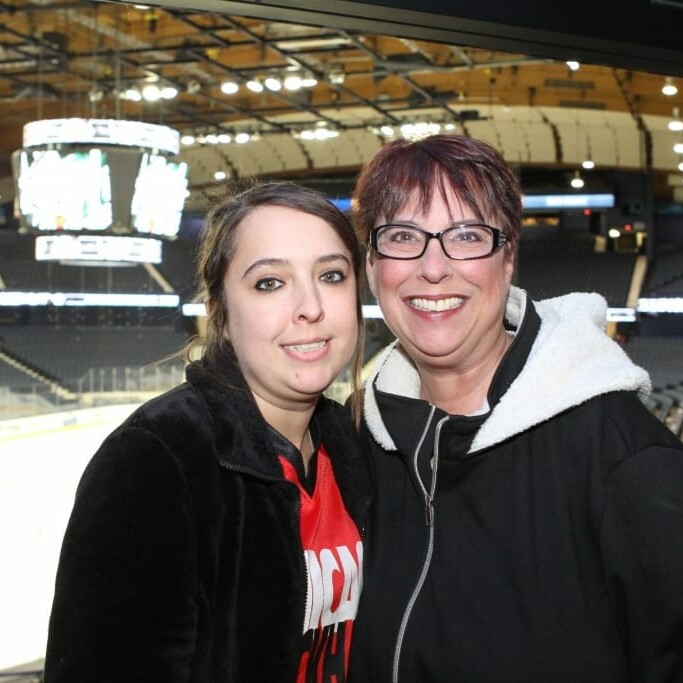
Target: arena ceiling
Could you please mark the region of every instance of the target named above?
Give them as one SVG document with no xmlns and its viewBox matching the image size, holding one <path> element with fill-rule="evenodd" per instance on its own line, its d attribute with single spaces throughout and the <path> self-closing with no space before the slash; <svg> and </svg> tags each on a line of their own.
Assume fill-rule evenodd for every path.
<svg viewBox="0 0 683 683">
<path fill-rule="evenodd" d="M 352 173 L 404 125 L 431 126 L 488 139 L 514 164 L 575 170 L 587 156 L 600 168 L 652 169 L 672 184 L 680 184 L 682 156 L 672 150 L 683 134 L 669 130 L 668 123 L 683 112 L 683 77 L 626 67 L 583 63 L 575 71 L 560 58 L 505 51 L 465 43 L 439 42 L 337 26 L 293 23 L 269 17 L 251 17 L 179 8 L 65 0 L 0 0 L 0 177 L 11 175 L 10 155 L 22 146 L 23 125 L 36 119 L 80 117 L 142 120 L 167 125 L 195 139 L 180 151 L 190 168 L 191 205 L 201 205 L 203 191 L 214 184 L 217 170 L 232 176 L 254 175 L 312 177 L 344 171 Z M 289 77 L 310 78 L 311 85 L 292 90 L 267 88 Z M 177 93 L 172 97 L 136 101 L 149 85 Z M 665 96 L 661 90 L 667 77 L 680 87 L 677 95 Z M 264 90 L 255 93 L 246 87 L 249 81 L 260 83 Z M 224 93 L 226 82 L 237 85 L 236 93 Z"/>
</svg>

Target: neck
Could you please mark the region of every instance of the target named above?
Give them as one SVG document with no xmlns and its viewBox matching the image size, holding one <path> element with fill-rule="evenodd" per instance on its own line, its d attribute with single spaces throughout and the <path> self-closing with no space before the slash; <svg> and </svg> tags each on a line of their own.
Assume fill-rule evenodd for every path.
<svg viewBox="0 0 683 683">
<path fill-rule="evenodd" d="M 421 383 L 420 397 L 450 414 L 469 415 L 476 413 L 486 400 L 492 379 L 504 355 L 513 340 L 504 331 L 493 347 L 478 364 L 469 364 L 462 368 L 450 366 L 444 367 L 418 366 Z"/>
</svg>

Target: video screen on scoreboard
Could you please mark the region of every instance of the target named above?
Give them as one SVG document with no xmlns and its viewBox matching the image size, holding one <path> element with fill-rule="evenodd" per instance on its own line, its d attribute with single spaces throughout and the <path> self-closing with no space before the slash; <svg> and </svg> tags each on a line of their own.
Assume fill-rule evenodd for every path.
<svg viewBox="0 0 683 683">
<path fill-rule="evenodd" d="M 128 148 L 61 145 L 57 148 L 44 147 L 21 149 L 13 155 L 13 169 L 16 185 L 16 206 L 20 226 L 24 229 L 41 232 L 71 232 L 132 234 L 143 233 L 152 236 L 171 238 L 177 235 L 187 191 L 187 164 L 148 150 Z"/>
</svg>

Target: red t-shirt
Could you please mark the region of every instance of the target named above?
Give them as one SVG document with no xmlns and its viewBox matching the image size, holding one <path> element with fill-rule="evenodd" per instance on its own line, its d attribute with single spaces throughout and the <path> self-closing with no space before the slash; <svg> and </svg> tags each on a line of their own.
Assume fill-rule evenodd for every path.
<svg viewBox="0 0 683 683">
<path fill-rule="evenodd" d="M 302 652 L 296 683 L 345 683 L 347 676 L 351 636 L 362 585 L 362 569 L 363 551 L 359 530 L 345 508 L 327 452 L 322 444 L 317 450 L 315 486 L 311 496 L 303 487 L 294 465 L 281 455 L 280 460 L 285 478 L 295 484 L 299 490 L 301 510 L 301 539 L 303 544 L 308 583 L 305 620 L 303 625 Z"/>
</svg>

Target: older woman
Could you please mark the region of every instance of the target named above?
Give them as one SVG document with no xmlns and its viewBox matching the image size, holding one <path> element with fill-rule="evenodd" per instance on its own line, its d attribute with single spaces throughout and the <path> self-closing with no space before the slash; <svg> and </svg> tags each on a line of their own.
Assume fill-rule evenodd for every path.
<svg viewBox="0 0 683 683">
<path fill-rule="evenodd" d="M 369 681 L 503 683 L 606 683 L 683 681 L 683 445 L 641 404 L 650 380 L 604 332 L 606 304 L 598 294 L 575 294 L 536 303 L 511 284 L 521 221 L 520 187 L 500 156 L 488 144 L 461 136 L 434 136 L 417 141 L 397 141 L 384 147 L 361 173 L 355 194 L 356 225 L 368 246 L 367 275 L 387 323 L 396 336 L 366 384 L 362 434 L 375 474 L 376 498 L 366 540 L 364 587 L 352 653 L 353 683 Z"/>
</svg>

